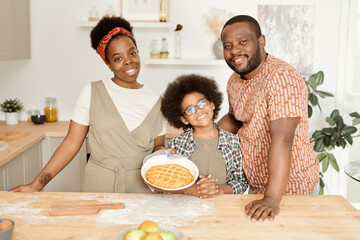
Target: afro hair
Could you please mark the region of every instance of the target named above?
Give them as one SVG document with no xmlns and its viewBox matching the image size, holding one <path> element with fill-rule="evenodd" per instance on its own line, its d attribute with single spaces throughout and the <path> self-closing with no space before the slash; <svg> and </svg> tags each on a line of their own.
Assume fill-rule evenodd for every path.
<svg viewBox="0 0 360 240">
<path fill-rule="evenodd" d="M 185 96 L 191 93 L 196 92 L 203 94 L 208 100 L 214 103 L 215 107 L 213 118 L 215 120 L 220 110 L 220 107 L 223 100 L 223 94 L 219 91 L 217 83 L 213 79 L 203 76 L 196 74 L 188 74 L 186 75 L 182 75 L 176 78 L 173 82 L 169 83 L 165 91 L 163 96 L 161 110 L 163 115 L 172 126 L 186 130 L 192 127 L 191 124 L 186 125 L 182 122 L 180 118 L 183 114 L 181 109 L 181 105 L 183 100 Z"/>
</svg>

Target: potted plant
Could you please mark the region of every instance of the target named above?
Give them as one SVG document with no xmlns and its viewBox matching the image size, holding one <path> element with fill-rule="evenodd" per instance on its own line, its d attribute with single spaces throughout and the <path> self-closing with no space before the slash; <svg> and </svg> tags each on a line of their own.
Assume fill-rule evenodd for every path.
<svg viewBox="0 0 360 240">
<path fill-rule="evenodd" d="M 6 124 L 14 125 L 19 123 L 19 112 L 23 109 L 23 105 L 20 101 L 20 100 L 16 98 L 14 99 L 6 99 L 1 105 L 1 111 L 5 112 L 6 120 Z"/>
<path fill-rule="evenodd" d="M 360 134 L 356 125 L 360 124 L 360 113 L 354 112 L 349 114 L 352 119 L 352 125 L 347 125 L 344 121 L 338 110 L 334 109 L 330 115 L 330 116 L 325 119 L 329 126 L 315 131 L 312 135 L 310 139 L 314 145 L 313 149 L 317 158 L 321 165 L 320 173 L 320 190 L 319 194 L 323 194 L 325 185 L 323 177 L 330 164 L 339 173 L 339 167 L 336 158 L 331 151 L 336 148 L 340 147 L 344 148 L 353 143 L 353 138 L 360 137 Z M 318 90 L 318 86 L 322 85 L 324 81 L 324 75 L 322 71 L 317 72 L 317 73 L 310 75 L 308 79 L 305 79 L 309 91 L 308 108 L 309 119 L 312 115 L 313 111 L 313 107 L 318 106 L 321 113 L 321 108 L 318 101 L 318 97 L 333 97 L 333 94 Z"/>
</svg>

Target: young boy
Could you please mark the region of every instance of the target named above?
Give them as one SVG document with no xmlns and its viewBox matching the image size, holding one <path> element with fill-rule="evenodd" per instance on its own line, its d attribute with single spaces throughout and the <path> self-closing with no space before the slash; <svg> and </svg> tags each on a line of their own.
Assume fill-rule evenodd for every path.
<svg viewBox="0 0 360 240">
<path fill-rule="evenodd" d="M 189 194 L 205 198 L 213 197 L 215 195 L 236 193 L 234 194 L 241 194 L 249 187 L 242 168 L 242 154 L 240 148 L 240 142 L 237 136 L 223 130 L 214 122 L 219 112 L 222 101 L 222 94 L 219 90 L 215 81 L 200 75 L 192 74 L 179 76 L 175 81 L 169 84 L 164 94 L 161 110 L 164 116 L 170 124 L 176 128 L 183 128 L 185 132 L 171 140 L 168 147 L 176 150 L 176 154 L 186 157 L 195 163 L 199 169 L 200 176 L 196 183 L 191 187 L 185 190 L 183 194 Z"/>
</svg>

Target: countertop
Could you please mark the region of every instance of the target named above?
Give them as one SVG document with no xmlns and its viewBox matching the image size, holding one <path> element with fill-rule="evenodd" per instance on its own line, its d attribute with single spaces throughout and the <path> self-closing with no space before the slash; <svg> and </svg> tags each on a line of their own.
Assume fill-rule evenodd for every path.
<svg viewBox="0 0 360 240">
<path fill-rule="evenodd" d="M 218 196 L 210 199 L 200 199 L 194 196 L 171 194 L 128 194 L 106 193 L 24 193 L 0 192 L 0 216 L 4 218 L 12 218 L 16 223 L 15 229 L 12 239 L 35 239 L 39 240 L 46 239 L 93 239 L 114 240 L 119 232 L 125 228 L 138 225 L 144 221 L 149 220 L 179 229 L 184 233 L 186 240 L 233 239 L 340 239 L 359 239 L 360 233 L 360 212 L 353 207 L 342 196 L 300 195 L 285 195 L 282 200 L 280 213 L 274 221 L 252 222 L 245 217 L 244 206 L 252 200 L 261 198 L 261 195 L 236 195 L 230 194 Z M 111 210 L 101 210 L 98 214 L 92 215 L 65 216 L 57 217 L 49 216 L 48 209 L 52 202 L 66 200 L 97 200 L 101 202 L 125 202 L 125 209 Z"/>
<path fill-rule="evenodd" d="M 18 125 L 7 125 L 4 121 L 0 121 L 0 133 L 8 131 L 19 131 L 30 132 L 30 135 L 14 140 L 8 142 L 9 146 L 4 150 L 0 151 L 0 167 L 8 162 L 26 150 L 46 137 L 65 137 L 67 133 L 69 125 L 69 121 L 46 122 L 43 124 L 36 125 L 31 122 L 24 121 L 20 121 Z M 168 124 L 167 129 L 166 138 L 172 138 L 176 136 L 182 132 L 182 131 L 174 128 L 169 125 Z"/>
</svg>

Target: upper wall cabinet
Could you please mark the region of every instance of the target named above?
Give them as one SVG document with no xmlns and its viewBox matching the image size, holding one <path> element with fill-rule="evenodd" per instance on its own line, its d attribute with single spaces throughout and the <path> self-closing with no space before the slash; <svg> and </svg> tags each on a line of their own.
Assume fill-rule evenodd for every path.
<svg viewBox="0 0 360 240">
<path fill-rule="evenodd" d="M 30 5 L 29 0 L 0 0 L 0 30 L 1 34 L 0 41 L 0 60 L 7 60 L 30 59 Z"/>
</svg>

